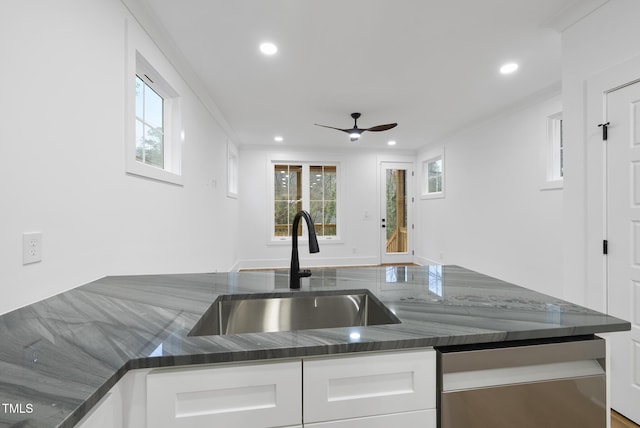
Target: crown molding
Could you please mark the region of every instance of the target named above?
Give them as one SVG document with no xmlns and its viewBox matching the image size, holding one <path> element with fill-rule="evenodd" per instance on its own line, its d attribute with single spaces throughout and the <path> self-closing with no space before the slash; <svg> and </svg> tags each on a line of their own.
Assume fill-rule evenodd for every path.
<svg viewBox="0 0 640 428">
<path fill-rule="evenodd" d="M 202 81 L 194 71 L 176 44 L 149 5 L 146 0 L 121 0 L 124 6 L 166 57 L 183 79 L 213 118 L 232 141 L 237 144 L 241 144 L 237 135 L 225 118 L 221 111 L 211 97 L 206 87 Z"/>
<path fill-rule="evenodd" d="M 541 24 L 542 28 L 550 28 L 559 33 L 563 32 L 611 0 L 574 0 L 571 4 L 560 11 Z"/>
</svg>

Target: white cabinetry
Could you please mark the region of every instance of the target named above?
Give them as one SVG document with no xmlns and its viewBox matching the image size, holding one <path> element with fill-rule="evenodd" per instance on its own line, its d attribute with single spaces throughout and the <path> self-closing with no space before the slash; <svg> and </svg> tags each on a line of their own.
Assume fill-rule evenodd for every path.
<svg viewBox="0 0 640 428">
<path fill-rule="evenodd" d="M 120 428 L 122 425 L 122 402 L 117 390 L 116 391 L 112 390 L 105 395 L 99 403 L 75 426 L 78 428 Z"/>
<path fill-rule="evenodd" d="M 239 366 L 209 366 L 204 368 L 192 367 L 188 369 L 161 369 L 150 372 L 147 378 L 147 427 L 185 428 L 224 427 L 268 427 L 301 426 L 302 400 L 301 391 L 302 381 L 300 360 L 291 362 L 271 363 Z"/>
<path fill-rule="evenodd" d="M 150 370 L 148 369 L 131 370 L 114 385 L 110 391 L 104 396 L 76 426 L 78 428 L 138 428 L 146 426 L 146 377 Z"/>
<path fill-rule="evenodd" d="M 304 427 L 347 427 L 352 428 L 386 426 L 392 425 L 397 428 L 418 426 L 429 427 L 436 427 L 436 379 L 435 352 L 431 349 L 387 353 L 375 353 L 358 356 L 338 356 L 327 358 L 311 358 L 303 360 Z"/>
<path fill-rule="evenodd" d="M 275 361 L 133 370 L 127 373 L 83 420 L 77 426 L 81 428 L 153 428 L 250 427 L 303 427 L 316 428 L 395 428 L 436 428 L 436 376 L 435 353 L 433 349 L 353 354 Z"/>
</svg>

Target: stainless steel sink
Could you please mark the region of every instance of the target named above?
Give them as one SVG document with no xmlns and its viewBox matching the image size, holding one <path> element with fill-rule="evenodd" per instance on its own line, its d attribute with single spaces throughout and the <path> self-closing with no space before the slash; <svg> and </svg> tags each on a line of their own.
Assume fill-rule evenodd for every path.
<svg viewBox="0 0 640 428">
<path fill-rule="evenodd" d="M 367 290 L 340 290 L 328 292 L 287 292 L 264 295 L 249 294 L 220 296 L 205 313 L 190 332 L 188 336 L 221 335 L 262 332 L 271 332 L 355 326 L 362 326 L 400 323 L 399 319 L 372 294 Z"/>
</svg>

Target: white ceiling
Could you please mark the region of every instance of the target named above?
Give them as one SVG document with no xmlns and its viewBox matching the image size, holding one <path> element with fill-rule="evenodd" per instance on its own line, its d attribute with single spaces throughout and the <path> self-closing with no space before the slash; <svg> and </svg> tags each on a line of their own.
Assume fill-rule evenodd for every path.
<svg viewBox="0 0 640 428">
<path fill-rule="evenodd" d="M 396 149 L 416 149 L 478 123 L 539 94 L 558 87 L 561 76 L 560 35 L 545 24 L 573 4 L 574 0 L 204 0 L 139 0 L 149 16 L 181 53 L 223 115 L 237 144 L 272 145 L 275 134 L 284 136 L 284 145 L 320 147 L 343 147 L 382 148 L 390 138 L 397 141 Z M 365 133 L 359 142 L 350 143 L 347 134 L 313 125 L 317 123 L 344 128 L 352 127 L 349 113 L 362 112 L 358 125 L 362 128 L 397 121 L 396 129 L 379 133 Z M 277 43 L 280 52 L 268 58 L 259 52 L 258 44 L 267 40 Z M 499 75 L 498 68 L 507 61 L 517 61 L 521 68 L 511 76 Z"/>
</svg>

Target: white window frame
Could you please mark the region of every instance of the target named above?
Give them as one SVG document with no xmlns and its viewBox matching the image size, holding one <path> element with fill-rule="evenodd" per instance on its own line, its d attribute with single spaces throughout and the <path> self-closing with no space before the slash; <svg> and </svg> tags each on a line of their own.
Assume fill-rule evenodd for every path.
<svg viewBox="0 0 640 428">
<path fill-rule="evenodd" d="M 562 174 L 562 158 L 564 150 L 562 146 L 562 128 L 562 111 L 546 117 L 546 139 L 544 153 L 545 151 L 545 175 L 541 190 L 562 189 L 564 178 Z"/>
<path fill-rule="evenodd" d="M 302 166 L 302 172 L 301 176 L 302 184 L 302 209 L 309 212 L 310 208 L 310 166 L 334 166 L 336 169 L 336 236 L 317 236 L 318 241 L 325 243 L 342 243 L 341 232 L 342 207 L 341 174 L 341 169 L 340 162 L 332 161 L 318 161 L 282 159 L 270 159 L 268 165 L 268 182 L 270 185 L 268 203 L 269 203 L 268 244 L 285 244 L 290 245 L 291 240 L 291 236 L 274 236 L 275 223 L 274 196 L 275 192 L 274 171 L 275 165 L 297 165 Z M 308 233 L 306 229 L 306 223 L 302 221 L 303 227 L 303 231 L 302 235 L 298 237 L 299 242 L 308 240 Z"/>
<path fill-rule="evenodd" d="M 445 198 L 445 174 L 446 170 L 445 163 L 444 147 L 431 152 L 427 156 L 421 163 L 421 199 L 428 199 Z M 429 164 L 439 160 L 441 160 L 441 190 L 436 192 L 429 192 L 428 171 Z"/>
<path fill-rule="evenodd" d="M 180 86 L 181 81 L 179 75 L 160 51 L 148 38 L 144 32 L 134 24 L 127 22 L 127 42 L 125 68 L 126 95 L 125 122 L 126 126 L 125 147 L 125 172 L 130 175 L 139 176 L 178 185 L 183 185 L 182 169 L 182 148 L 184 141 L 184 133 L 181 122 L 181 99 L 177 90 Z M 163 98 L 163 140 L 164 166 L 161 168 L 141 162 L 136 159 L 136 133 L 135 90 L 136 76 L 140 76 L 144 82 Z"/>
</svg>

